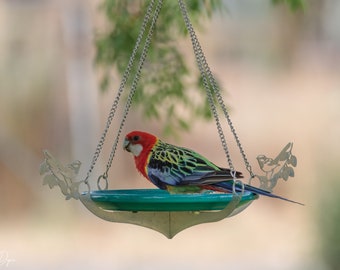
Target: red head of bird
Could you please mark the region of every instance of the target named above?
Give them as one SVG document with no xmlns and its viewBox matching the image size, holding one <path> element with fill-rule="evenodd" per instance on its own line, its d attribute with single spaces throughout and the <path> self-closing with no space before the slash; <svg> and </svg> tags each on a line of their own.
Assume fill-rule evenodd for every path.
<svg viewBox="0 0 340 270">
<path fill-rule="evenodd" d="M 123 146 L 126 151 L 131 152 L 134 156 L 136 166 L 140 173 L 141 172 L 147 179 L 146 170 L 146 164 L 147 164 L 151 149 L 153 148 L 156 143 L 157 143 L 158 139 L 157 137 L 151 134 L 145 132 L 139 131 L 132 131 L 125 136 L 125 138 Z"/>
</svg>

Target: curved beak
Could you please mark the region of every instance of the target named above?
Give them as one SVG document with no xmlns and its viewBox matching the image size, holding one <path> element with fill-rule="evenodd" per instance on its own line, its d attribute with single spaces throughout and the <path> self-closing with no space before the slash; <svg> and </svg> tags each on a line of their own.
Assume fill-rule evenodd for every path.
<svg viewBox="0 0 340 270">
<path fill-rule="evenodd" d="M 129 152 L 131 152 L 130 147 L 130 141 L 127 139 L 125 139 L 123 145 L 123 149 Z"/>
</svg>

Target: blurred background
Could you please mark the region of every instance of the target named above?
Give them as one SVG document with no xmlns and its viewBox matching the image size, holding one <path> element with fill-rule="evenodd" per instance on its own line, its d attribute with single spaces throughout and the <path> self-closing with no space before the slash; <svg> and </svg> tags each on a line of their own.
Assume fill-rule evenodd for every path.
<svg viewBox="0 0 340 270">
<path fill-rule="evenodd" d="M 340 134 L 340 2 L 335 0 L 306 0 L 305 12 L 293 12 L 284 5 L 273 6 L 268 0 L 224 0 L 227 13 L 217 13 L 204 23 L 204 29 L 198 35 L 210 66 L 220 83 L 231 111 L 231 117 L 254 171 L 259 173 L 256 157 L 261 153 L 274 158 L 289 141 L 294 143 L 293 153 L 299 158 L 294 177 L 276 186 L 275 193 L 305 203 L 304 207 L 262 197 L 239 215 L 216 223 L 199 225 L 186 230 L 169 240 L 157 232 L 133 225 L 109 223 L 96 217 L 86 210 L 79 201 L 65 201 L 58 188 L 51 190 L 42 184 L 42 178 L 39 174 L 39 165 L 43 160 L 42 150 L 47 149 L 64 164 L 79 158 L 82 162 L 81 179 L 86 173 L 121 78 L 117 76 L 112 78 L 112 87 L 104 93 L 99 90 L 99 73 L 93 63 L 95 53 L 94 40 L 96 29 L 103 27 L 103 15 L 98 9 L 99 1 L 7 0 L 0 3 L 0 269 L 200 269 L 339 269 L 340 239 L 340 186 L 339 182 Z M 227 164 L 213 122 L 195 121 L 190 131 L 177 138 L 166 138 L 171 142 L 193 148 L 221 166 Z M 135 172 L 132 157 L 119 147 L 110 174 L 110 188 L 151 188 L 150 184 Z M 131 111 L 123 133 L 139 128 L 161 136 L 159 125 L 145 121 L 136 111 Z M 92 180 L 103 171 L 113 139 L 110 135 Z M 246 171 L 234 143 L 230 146 L 236 168 Z M 182 44 L 190 62 L 194 60 L 190 45 L 188 41 Z"/>
</svg>

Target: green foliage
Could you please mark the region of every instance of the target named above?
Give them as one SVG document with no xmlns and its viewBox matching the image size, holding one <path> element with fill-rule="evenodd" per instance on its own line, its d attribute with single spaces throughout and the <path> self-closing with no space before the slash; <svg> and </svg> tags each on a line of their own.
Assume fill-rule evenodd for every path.
<svg viewBox="0 0 340 270">
<path fill-rule="evenodd" d="M 273 5 L 274 4 L 277 4 L 284 3 L 288 5 L 292 11 L 294 11 L 303 10 L 305 6 L 305 0 L 272 0 Z"/>
<path fill-rule="evenodd" d="M 159 16 L 148 56 L 144 66 L 134 101 L 134 105 L 141 109 L 143 116 L 148 119 L 162 119 L 164 133 L 171 133 L 176 130 L 187 130 L 194 118 L 211 119 L 211 113 L 199 78 L 189 87 L 189 78 L 201 76 L 192 76 L 193 71 L 190 70 L 185 60 L 185 52 L 179 46 L 178 41 L 187 34 L 184 22 L 177 1 L 164 1 L 163 7 Z M 96 63 L 105 69 L 101 84 L 101 89 L 105 91 L 110 86 L 109 73 L 111 67 L 115 66 L 120 74 L 124 72 L 136 41 L 140 26 L 149 1 L 128 1 L 104 0 L 100 8 L 105 13 L 108 20 L 109 31 L 98 35 L 96 41 L 97 52 L 96 57 Z M 221 0 L 197 0 L 187 2 L 188 11 L 195 27 L 201 28 L 203 20 L 211 17 L 214 11 L 223 9 Z M 189 88 L 198 89 L 197 98 L 192 98 L 192 92 Z M 132 74 L 137 70 L 133 69 Z M 137 59 L 141 56 L 137 54 Z"/>
</svg>

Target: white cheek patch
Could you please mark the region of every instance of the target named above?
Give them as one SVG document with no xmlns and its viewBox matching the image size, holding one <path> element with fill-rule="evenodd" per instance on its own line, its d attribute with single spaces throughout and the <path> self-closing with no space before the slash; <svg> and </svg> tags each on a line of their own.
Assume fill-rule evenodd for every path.
<svg viewBox="0 0 340 270">
<path fill-rule="evenodd" d="M 129 149 L 131 151 L 134 156 L 138 157 L 142 151 L 143 150 L 143 146 L 140 144 L 136 144 L 134 145 L 130 144 Z"/>
</svg>

